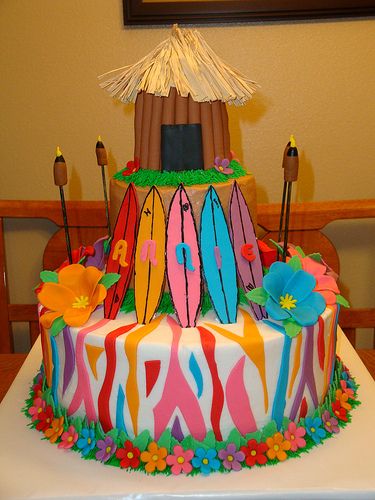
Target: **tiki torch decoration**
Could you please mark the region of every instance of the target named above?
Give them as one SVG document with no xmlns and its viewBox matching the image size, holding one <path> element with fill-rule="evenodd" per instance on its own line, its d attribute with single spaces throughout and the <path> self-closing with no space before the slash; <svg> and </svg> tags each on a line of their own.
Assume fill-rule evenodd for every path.
<svg viewBox="0 0 375 500">
<path fill-rule="evenodd" d="M 296 146 L 295 138 L 292 134 L 284 152 L 283 160 L 284 182 L 279 228 L 278 241 L 280 242 L 282 238 L 282 234 L 284 231 L 283 242 L 283 250 L 282 259 L 284 263 L 286 261 L 286 257 L 288 245 L 289 220 L 290 218 L 290 208 L 292 188 L 292 183 L 297 181 L 298 175 L 299 160 L 298 155 L 298 150 Z M 285 216 L 285 227 L 284 224 L 284 214 Z"/>
<path fill-rule="evenodd" d="M 111 237 L 111 228 L 109 214 L 109 208 L 106 181 L 105 166 L 108 165 L 107 153 L 103 143 L 100 136 L 98 136 L 96 147 L 96 151 L 97 163 L 101 168 L 103 189 L 105 205 L 106 214 L 108 231 L 108 236 Z"/>
<path fill-rule="evenodd" d="M 54 181 L 55 185 L 59 187 L 61 204 L 66 242 L 69 264 L 72 264 L 72 255 L 70 239 L 68 224 L 67 216 L 63 186 L 67 184 L 67 169 L 65 161 L 63 156 L 58 146 L 57 148 L 55 161 L 54 164 Z"/>
</svg>

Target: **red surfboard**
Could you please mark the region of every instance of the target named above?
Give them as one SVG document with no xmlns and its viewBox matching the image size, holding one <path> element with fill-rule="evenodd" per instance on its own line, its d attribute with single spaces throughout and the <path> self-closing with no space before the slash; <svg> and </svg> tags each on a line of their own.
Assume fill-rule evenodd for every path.
<svg viewBox="0 0 375 500">
<path fill-rule="evenodd" d="M 106 271 L 108 273 L 119 273 L 121 276 L 118 282 L 109 288 L 104 304 L 104 317 L 108 319 L 115 319 L 117 315 L 129 285 L 133 270 L 138 212 L 138 202 L 134 186 L 130 183 L 125 194 L 119 211 L 114 229 Z"/>
</svg>

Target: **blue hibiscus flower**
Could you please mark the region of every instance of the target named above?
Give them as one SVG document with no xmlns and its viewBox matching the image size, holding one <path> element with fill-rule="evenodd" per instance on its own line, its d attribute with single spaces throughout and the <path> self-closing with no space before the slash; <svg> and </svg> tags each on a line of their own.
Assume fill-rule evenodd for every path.
<svg viewBox="0 0 375 500">
<path fill-rule="evenodd" d="M 217 450 L 213 449 L 206 450 L 202 448 L 198 448 L 195 452 L 195 456 L 193 457 L 192 462 L 193 467 L 200 470 L 202 474 L 207 475 L 212 471 L 217 471 L 220 467 L 220 461 L 216 458 L 217 454 Z"/>
<path fill-rule="evenodd" d="M 81 432 L 80 437 L 76 443 L 78 447 L 81 451 L 82 455 L 85 456 L 95 447 L 96 442 L 94 429 L 83 428 Z"/>
<path fill-rule="evenodd" d="M 308 417 L 305 420 L 305 426 L 307 434 L 313 439 L 316 444 L 319 444 L 324 437 L 326 437 L 326 431 L 321 427 L 322 425 L 322 419 L 318 417 L 314 418 Z"/>
<path fill-rule="evenodd" d="M 313 292 L 316 282 L 314 276 L 300 269 L 296 271 L 286 263 L 280 262 L 276 262 L 271 265 L 269 272 L 263 279 L 263 287 L 268 295 L 265 305 L 265 309 L 270 317 L 277 321 L 292 320 L 302 326 L 307 326 L 314 325 L 317 321 L 320 314 L 324 311 L 326 306 L 325 301 L 321 294 Z"/>
</svg>

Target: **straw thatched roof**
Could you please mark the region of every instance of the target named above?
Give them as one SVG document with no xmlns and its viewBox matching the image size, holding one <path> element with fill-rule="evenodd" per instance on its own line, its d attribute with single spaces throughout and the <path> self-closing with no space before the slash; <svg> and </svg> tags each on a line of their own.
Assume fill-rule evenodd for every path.
<svg viewBox="0 0 375 500">
<path fill-rule="evenodd" d="M 196 102 L 208 102 L 219 100 L 230 104 L 241 105 L 251 98 L 258 85 L 220 59 L 208 45 L 198 31 L 189 29 L 181 29 L 175 24 L 170 37 L 161 43 L 149 54 L 135 64 L 116 69 L 98 78 L 103 79 L 113 72 L 117 74 L 99 84 L 113 96 L 126 103 L 135 102 L 138 93 L 142 91 L 159 96 L 168 96 L 171 87 L 176 87 L 178 94 L 185 97 L 189 94 Z"/>
</svg>

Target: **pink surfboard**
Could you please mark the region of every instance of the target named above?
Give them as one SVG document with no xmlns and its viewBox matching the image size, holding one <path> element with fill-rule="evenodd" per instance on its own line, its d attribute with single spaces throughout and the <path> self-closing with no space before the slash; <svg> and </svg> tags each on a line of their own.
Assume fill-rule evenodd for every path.
<svg viewBox="0 0 375 500">
<path fill-rule="evenodd" d="M 263 273 L 261 260 L 254 227 L 248 207 L 241 191 L 236 182 L 234 182 L 229 203 L 229 213 L 230 233 L 236 261 L 237 268 L 237 272 L 241 285 L 245 292 L 248 292 L 254 288 L 262 286 L 263 278 Z M 254 318 L 260 320 L 266 316 L 264 309 L 260 306 L 254 303 L 250 302 Z"/>
<path fill-rule="evenodd" d="M 167 238 L 166 250 L 167 264 L 167 278 L 171 297 L 176 313 L 178 320 L 182 327 L 194 327 L 195 325 L 201 303 L 202 289 L 201 266 L 201 262 L 198 243 L 198 237 L 191 204 L 182 183 L 177 189 L 170 204 L 166 234 Z"/>
</svg>

